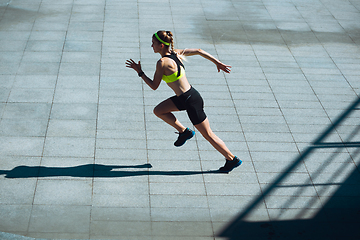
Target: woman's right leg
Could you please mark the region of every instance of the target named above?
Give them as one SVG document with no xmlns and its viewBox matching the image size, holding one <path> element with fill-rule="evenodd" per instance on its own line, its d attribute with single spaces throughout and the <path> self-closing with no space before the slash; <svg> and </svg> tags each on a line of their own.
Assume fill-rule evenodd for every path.
<svg viewBox="0 0 360 240">
<path fill-rule="evenodd" d="M 207 117 L 204 121 L 199 124 L 195 125 L 196 128 L 211 145 L 228 160 L 232 161 L 234 158 L 235 157 L 230 151 L 222 140 L 214 134 L 210 127 L 209 121 Z"/>
<path fill-rule="evenodd" d="M 179 111 L 179 110 L 175 105 L 171 99 L 169 98 L 158 104 L 154 109 L 154 114 L 161 119 L 178 130 L 179 133 L 181 133 L 185 131 L 186 129 L 171 112 Z"/>
<path fill-rule="evenodd" d="M 225 165 L 224 166 L 219 168 L 219 172 L 225 173 L 229 173 L 231 171 L 235 168 L 241 165 L 242 162 L 238 157 L 234 156 L 226 146 L 224 142 L 212 132 L 208 119 L 207 118 L 201 123 L 194 126 L 199 130 L 206 140 L 208 140 L 212 146 L 222 154 L 226 159 Z"/>
</svg>

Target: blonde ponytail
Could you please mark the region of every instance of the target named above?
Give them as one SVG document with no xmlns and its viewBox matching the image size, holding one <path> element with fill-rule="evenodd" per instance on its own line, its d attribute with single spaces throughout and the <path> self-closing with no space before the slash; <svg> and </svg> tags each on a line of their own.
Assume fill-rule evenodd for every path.
<svg viewBox="0 0 360 240">
<path fill-rule="evenodd" d="M 174 52 L 174 42 L 173 35 L 171 31 L 166 31 L 167 39 L 170 44 L 171 52 Z"/>
</svg>

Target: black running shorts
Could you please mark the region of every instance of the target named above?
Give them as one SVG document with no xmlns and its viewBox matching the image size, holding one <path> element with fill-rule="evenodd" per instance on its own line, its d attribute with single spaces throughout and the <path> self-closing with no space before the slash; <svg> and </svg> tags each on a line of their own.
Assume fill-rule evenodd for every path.
<svg viewBox="0 0 360 240">
<path fill-rule="evenodd" d="M 207 117 L 204 111 L 204 103 L 202 98 L 200 94 L 197 90 L 192 87 L 188 91 L 184 93 L 179 96 L 174 96 L 170 98 L 178 109 L 180 111 L 186 110 L 190 120 L 193 124 L 194 125 L 196 125 L 204 121 Z"/>
</svg>

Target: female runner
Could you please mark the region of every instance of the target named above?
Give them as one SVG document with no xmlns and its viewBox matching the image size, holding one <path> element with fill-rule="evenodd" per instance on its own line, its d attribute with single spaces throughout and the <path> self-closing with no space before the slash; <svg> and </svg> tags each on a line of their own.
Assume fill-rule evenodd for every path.
<svg viewBox="0 0 360 240">
<path fill-rule="evenodd" d="M 154 114 L 179 131 L 179 136 L 174 145 L 178 147 L 183 145 L 186 141 L 190 139 L 194 136 L 195 132 L 188 128 L 182 125 L 171 112 L 186 110 L 190 120 L 195 127 L 212 146 L 225 157 L 226 161 L 224 166 L 219 169 L 219 172 L 228 173 L 243 162 L 240 159 L 232 154 L 223 141 L 213 133 L 210 127 L 208 119 L 203 109 L 204 105 L 203 100 L 198 91 L 193 88 L 189 83 L 185 74 L 185 68 L 181 60 L 181 56 L 186 56 L 199 55 L 211 61 L 217 66 L 218 72 L 221 70 L 229 74 L 231 66 L 224 64 L 208 53 L 200 49 L 183 49 L 185 50 L 174 49 L 173 38 L 173 34 L 169 31 L 159 31 L 152 36 L 152 47 L 155 53 L 159 53 L 161 56 L 156 65 L 156 70 L 152 81 L 142 70 L 140 61 L 137 63 L 131 59 L 126 61 L 126 67 L 134 69 L 150 88 L 156 90 L 163 79 L 176 95 L 163 101 L 154 108 Z"/>
</svg>

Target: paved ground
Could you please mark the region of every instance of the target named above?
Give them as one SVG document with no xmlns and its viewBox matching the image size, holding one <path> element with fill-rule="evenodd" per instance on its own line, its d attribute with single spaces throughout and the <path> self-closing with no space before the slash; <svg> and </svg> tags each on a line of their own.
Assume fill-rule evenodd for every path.
<svg viewBox="0 0 360 240">
<path fill-rule="evenodd" d="M 360 1 L 356 0 L 152 0 L 0 0 L 0 223 L 1 239 L 24 239 L 7 233 L 36 238 L 89 239 L 183 239 L 199 240 L 222 239 L 359 239 L 360 198 L 359 113 L 358 97 L 360 85 Z M 199 134 L 180 149 L 172 146 L 176 136 L 173 130 L 154 116 L 152 110 L 157 103 L 173 94 L 164 83 L 154 93 L 131 70 L 124 67 L 126 58 L 141 59 L 145 73 L 152 76 L 158 56 L 151 49 L 151 35 L 159 29 L 173 30 L 178 48 L 202 48 L 232 67 L 232 74 L 217 73 L 215 65 L 199 57 L 189 57 L 186 63 L 188 80 L 202 93 L 212 128 L 245 163 L 228 175 L 210 173 L 224 164 L 224 160 Z M 178 113 L 178 117 L 186 126 L 191 126 L 185 113 Z"/>
</svg>

